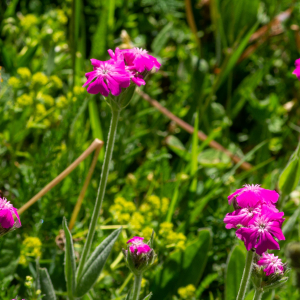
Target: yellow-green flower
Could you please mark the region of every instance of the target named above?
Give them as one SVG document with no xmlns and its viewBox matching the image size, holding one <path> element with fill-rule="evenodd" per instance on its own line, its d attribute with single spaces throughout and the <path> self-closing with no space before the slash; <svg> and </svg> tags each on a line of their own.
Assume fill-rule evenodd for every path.
<svg viewBox="0 0 300 300">
<path fill-rule="evenodd" d="M 46 109 L 44 105 L 40 103 L 36 105 L 36 110 L 38 115 L 44 115 L 46 113 Z"/>
<path fill-rule="evenodd" d="M 56 103 L 57 107 L 62 108 L 63 108 L 67 106 L 68 102 L 67 98 L 64 96 L 59 96 L 56 101 Z"/>
<path fill-rule="evenodd" d="M 196 289 L 194 285 L 190 284 L 185 287 L 182 287 L 178 289 L 178 293 L 180 297 L 180 299 L 189 299 L 193 297 L 195 297 L 195 293 Z"/>
<path fill-rule="evenodd" d="M 21 18 L 21 19 L 20 23 L 22 27 L 26 30 L 30 29 L 33 26 L 38 24 L 38 19 L 35 15 L 31 14 L 28 14 Z"/>
<path fill-rule="evenodd" d="M 151 239 L 153 229 L 149 227 L 147 227 L 143 229 L 142 232 L 141 237 L 142 235 L 145 239 L 146 240 L 150 240 L 150 237 Z"/>
<path fill-rule="evenodd" d="M 27 106 L 29 106 L 33 104 L 33 100 L 32 96 L 27 94 L 24 94 L 20 96 L 16 99 L 17 104 L 22 107 Z"/>
<path fill-rule="evenodd" d="M 85 89 L 83 87 L 79 86 L 74 86 L 73 91 L 75 96 L 79 96 L 85 93 Z"/>
<path fill-rule="evenodd" d="M 35 73 L 32 77 L 32 79 L 31 84 L 33 88 L 34 86 L 34 88 L 46 85 L 48 82 L 48 78 L 45 74 L 41 72 L 39 72 Z"/>
<path fill-rule="evenodd" d="M 169 204 L 170 202 L 168 198 L 164 197 L 161 199 L 161 212 L 164 214 L 166 214 L 169 208 Z"/>
<path fill-rule="evenodd" d="M 55 11 L 57 12 L 57 18 L 60 23 L 62 24 L 66 24 L 68 21 L 68 19 L 63 10 L 59 9 Z"/>
<path fill-rule="evenodd" d="M 27 257 L 32 257 L 36 258 L 41 257 L 41 248 L 42 244 L 39 238 L 35 237 L 26 237 L 22 244 L 21 253 L 19 263 L 23 265 L 27 265 Z M 28 277 L 26 277 L 26 281 L 27 279 L 29 283 L 32 280 Z"/>
<path fill-rule="evenodd" d="M 131 228 L 138 231 L 141 230 L 142 227 L 145 222 L 145 218 L 138 212 L 134 212 L 131 219 L 130 224 Z"/>
<path fill-rule="evenodd" d="M 31 73 L 29 69 L 25 67 L 21 67 L 17 69 L 17 72 L 20 76 L 22 80 L 29 81 L 31 77 Z"/>
<path fill-rule="evenodd" d="M 38 99 L 42 100 L 45 104 L 49 106 L 53 106 L 55 101 L 54 102 L 54 98 L 52 96 L 45 94 L 39 93 L 37 97 Z"/>
<path fill-rule="evenodd" d="M 14 88 L 14 89 L 18 89 L 18 88 L 22 87 L 22 83 L 21 83 L 20 79 L 17 78 L 13 76 L 8 79 L 8 84 Z"/>
<path fill-rule="evenodd" d="M 50 75 L 50 82 L 51 82 L 53 87 L 57 89 L 61 89 L 63 87 L 63 83 L 61 79 L 57 76 L 56 75 L 52 75 L 51 77 Z"/>
</svg>

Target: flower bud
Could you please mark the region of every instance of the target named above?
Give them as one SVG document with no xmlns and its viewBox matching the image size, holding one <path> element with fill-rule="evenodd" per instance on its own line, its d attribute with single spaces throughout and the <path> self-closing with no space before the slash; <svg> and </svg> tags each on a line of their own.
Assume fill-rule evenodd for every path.
<svg viewBox="0 0 300 300">
<path fill-rule="evenodd" d="M 286 282 L 288 278 L 286 276 L 289 271 L 286 267 L 286 264 L 282 263 L 281 259 L 280 259 L 272 254 L 267 253 L 263 253 L 262 257 L 256 254 L 254 261 L 252 274 L 253 278 L 253 282 L 256 287 L 256 289 L 260 289 L 264 292 L 268 290 L 273 289 L 282 285 Z"/>
<path fill-rule="evenodd" d="M 144 238 L 136 236 L 129 240 L 128 240 L 127 244 L 131 244 L 127 246 L 127 250 L 123 249 L 122 250 L 125 257 L 125 260 L 129 269 L 136 275 L 140 275 L 142 273 L 152 265 L 156 257 L 156 255 L 154 251 L 150 246 L 152 246 L 153 242 L 153 233 L 152 236 L 151 240 L 147 243 L 143 242 Z"/>
</svg>

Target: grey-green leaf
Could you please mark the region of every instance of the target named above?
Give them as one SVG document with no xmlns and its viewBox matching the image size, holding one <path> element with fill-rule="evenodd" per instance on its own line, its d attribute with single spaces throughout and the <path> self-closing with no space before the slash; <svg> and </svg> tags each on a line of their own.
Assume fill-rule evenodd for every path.
<svg viewBox="0 0 300 300">
<path fill-rule="evenodd" d="M 81 297 L 87 293 L 92 287 L 95 283 L 100 275 L 102 270 L 114 244 L 118 237 L 123 227 L 120 228 L 111 233 L 94 251 L 86 263 L 83 270 L 81 277 L 79 278 L 75 293 L 76 297 Z"/>
<path fill-rule="evenodd" d="M 67 287 L 67 291 L 69 299 L 73 299 L 73 296 L 75 292 L 76 282 L 75 284 L 76 270 L 76 266 L 75 255 L 72 236 L 68 228 L 67 223 L 65 218 L 63 218 L 63 227 L 66 239 L 65 252 L 65 276 Z"/>
<path fill-rule="evenodd" d="M 241 245 L 236 245 L 233 249 L 229 255 L 227 262 L 226 272 L 225 279 L 225 300 L 235 300 L 237 296 L 239 289 L 240 283 L 242 278 L 243 270 L 244 269 L 246 256 L 245 255 L 244 249 Z"/>
<path fill-rule="evenodd" d="M 46 268 L 40 268 L 40 283 L 42 295 L 44 295 L 43 299 L 46 300 L 56 300 L 56 297 L 54 289 L 49 275 Z"/>
</svg>

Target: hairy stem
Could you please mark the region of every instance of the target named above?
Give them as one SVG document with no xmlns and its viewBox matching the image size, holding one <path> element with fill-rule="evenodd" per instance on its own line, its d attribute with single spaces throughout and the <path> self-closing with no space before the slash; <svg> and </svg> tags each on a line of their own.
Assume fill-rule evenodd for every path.
<svg viewBox="0 0 300 300">
<path fill-rule="evenodd" d="M 244 270 L 240 286 L 237 298 L 236 300 L 243 300 L 245 297 L 245 295 L 249 281 L 251 275 L 253 260 L 254 254 L 255 253 L 251 250 L 247 252 L 246 261 Z"/>
<path fill-rule="evenodd" d="M 98 191 L 95 205 L 87 237 L 79 264 L 77 272 L 77 282 L 79 281 L 85 264 L 89 254 L 95 232 L 97 222 L 101 208 L 105 192 L 109 170 L 109 166 L 111 159 L 113 151 L 116 133 L 119 118 L 120 110 L 116 109 L 112 109 L 112 115 L 108 138 L 104 160 L 102 170 Z"/>
<path fill-rule="evenodd" d="M 138 300 L 139 298 L 141 286 L 142 276 L 142 274 L 137 274 L 139 275 L 135 275 L 134 283 L 133 288 L 133 293 L 132 300 Z"/>
<path fill-rule="evenodd" d="M 261 290 L 257 289 L 256 288 L 253 300 L 261 300 L 263 292 Z"/>
</svg>

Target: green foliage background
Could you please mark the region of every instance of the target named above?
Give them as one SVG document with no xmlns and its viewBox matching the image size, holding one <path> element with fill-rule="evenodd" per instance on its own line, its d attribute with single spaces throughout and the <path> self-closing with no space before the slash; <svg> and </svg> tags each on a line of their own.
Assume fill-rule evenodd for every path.
<svg viewBox="0 0 300 300">
<path fill-rule="evenodd" d="M 124 299 L 133 282 L 119 254 L 128 237 L 139 234 L 150 237 L 152 227 L 156 232 L 156 248 L 158 260 L 155 266 L 144 275 L 143 294 L 153 290 L 155 299 L 231 299 L 232 294 L 226 284 L 236 288 L 233 276 L 228 276 L 226 264 L 236 266 L 236 274 L 240 274 L 240 257 L 234 257 L 234 253 L 241 255 L 243 251 L 232 230 L 225 230 L 223 218 L 232 208 L 227 205 L 227 195 L 246 183 L 259 183 L 265 188 L 278 190 L 278 178 L 297 146 L 300 130 L 299 82 L 292 73 L 295 59 L 299 58 L 300 44 L 299 17 L 300 7 L 299 1 L 279 0 L 185 0 L 75 0 L 61 1 L 39 0 L 13 0 L 0 2 L 0 60 L 2 81 L 0 85 L 0 188 L 16 208 L 24 204 L 69 165 L 97 138 L 105 141 L 110 123 L 110 110 L 102 97 L 89 95 L 81 86 L 84 82 L 84 73 L 91 70 L 89 58 L 104 60 L 109 58 L 107 50 L 120 46 L 134 46 L 146 48 L 162 62 L 161 70 L 148 78 L 144 91 L 180 118 L 200 130 L 232 152 L 253 165 L 251 170 L 242 170 L 224 154 L 181 129 L 136 94 L 129 106 L 122 112 L 103 210 L 99 223 L 108 227 L 98 229 L 94 247 L 107 236 L 116 225 L 125 225 L 101 276 L 90 295 L 90 299 Z M 48 270 L 59 299 L 66 299 L 62 248 L 57 247 L 56 238 L 61 232 L 63 215 L 69 220 L 93 157 L 89 157 L 64 180 L 22 215 L 22 228 L 1 239 L 0 288 L 1 299 L 24 298 L 37 300 L 36 287 L 27 283 L 26 276 L 36 277 L 35 257 L 40 256 L 39 264 Z M 277 252 L 286 261 L 284 251 L 287 242 L 300 241 L 300 225 L 299 214 L 300 192 L 299 171 L 282 177 L 279 187 L 285 189 L 279 204 L 284 211 L 290 226 L 285 228 L 287 240 L 280 243 L 282 250 Z M 72 232 L 77 253 L 81 251 L 94 205 L 103 157 L 102 151 L 100 156 L 75 227 Z M 288 284 L 269 299 L 296 299 L 300 295 L 293 285 L 293 270 Z M 269 21 L 290 7 L 293 11 L 276 26 Z M 266 25 L 266 34 L 253 41 L 252 34 Z M 29 237 L 38 237 L 42 245 L 35 241 L 31 246 L 23 242 Z M 252 46 L 254 51 L 244 57 L 245 50 Z M 287 184 L 292 177 L 295 183 Z"/>
</svg>

